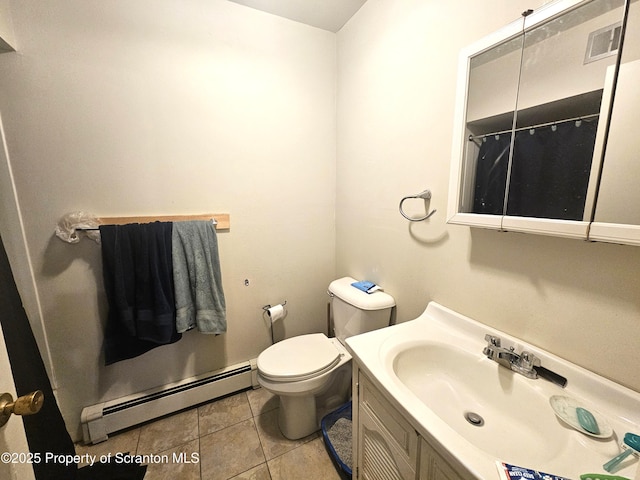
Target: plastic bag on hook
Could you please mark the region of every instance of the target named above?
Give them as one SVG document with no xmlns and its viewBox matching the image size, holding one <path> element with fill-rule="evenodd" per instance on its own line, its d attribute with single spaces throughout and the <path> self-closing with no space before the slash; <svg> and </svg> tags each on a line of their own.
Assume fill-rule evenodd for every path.
<svg viewBox="0 0 640 480">
<path fill-rule="evenodd" d="M 78 243 L 81 239 L 83 234 L 97 243 L 100 243 L 100 233 L 97 229 L 99 225 L 98 219 L 94 215 L 81 211 L 68 213 L 59 220 L 55 230 L 56 235 L 62 240 L 69 243 Z M 78 230 L 80 229 L 94 229 L 92 230 Z"/>
</svg>

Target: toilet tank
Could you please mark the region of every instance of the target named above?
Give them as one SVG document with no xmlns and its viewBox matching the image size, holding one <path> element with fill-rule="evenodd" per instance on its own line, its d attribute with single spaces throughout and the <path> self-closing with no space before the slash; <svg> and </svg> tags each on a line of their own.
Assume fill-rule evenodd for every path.
<svg viewBox="0 0 640 480">
<path fill-rule="evenodd" d="M 351 284 L 357 281 L 349 276 L 331 282 L 329 286 L 329 293 L 331 297 L 331 306 L 334 334 L 342 344 L 347 337 L 389 326 L 392 308 L 396 305 L 393 297 L 385 292 L 379 291 L 369 294 L 358 289 Z"/>
</svg>

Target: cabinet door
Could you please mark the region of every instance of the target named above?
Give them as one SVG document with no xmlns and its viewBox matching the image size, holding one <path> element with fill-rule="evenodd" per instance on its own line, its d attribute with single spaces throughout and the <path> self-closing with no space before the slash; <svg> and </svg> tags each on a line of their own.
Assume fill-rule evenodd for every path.
<svg viewBox="0 0 640 480">
<path fill-rule="evenodd" d="M 421 439 L 420 457 L 421 461 L 419 480 L 463 480 L 463 477 L 457 474 L 451 466 L 439 455 L 433 449 L 424 439 Z"/>
<path fill-rule="evenodd" d="M 513 113 L 516 107 L 520 60 L 520 53 L 523 44 L 522 21 L 517 21 L 461 51 L 459 62 L 458 94 L 457 99 L 449 202 L 448 222 L 497 229 L 501 228 L 501 220 L 504 210 L 513 120 Z"/>
<path fill-rule="evenodd" d="M 383 396 L 373 385 L 366 376 L 361 375 L 361 393 L 360 400 L 362 405 L 368 409 L 375 417 L 378 422 L 383 425 L 385 430 L 396 446 L 405 457 L 408 463 L 414 465 L 417 463 L 418 449 L 418 436 L 415 430 L 411 425 Z"/>
<path fill-rule="evenodd" d="M 364 480 L 415 480 L 418 458 L 418 435 L 411 425 L 384 397 L 365 375 L 359 372 L 358 406 L 357 411 L 357 433 L 356 452 L 357 478 Z"/>
<path fill-rule="evenodd" d="M 359 470 L 359 478 L 363 480 L 415 480 L 416 476 L 415 466 L 411 465 L 393 438 L 372 412 L 363 404 L 360 409 L 360 415 L 358 428 L 359 442 L 358 462 Z"/>
<path fill-rule="evenodd" d="M 640 5 L 636 2 L 631 2 L 624 35 L 620 68 L 618 74 L 609 130 L 602 169 L 601 181 L 596 206 L 594 221 L 591 227 L 589 238 L 595 240 L 640 245 L 640 136 L 634 132 L 640 106 L 640 21 Z M 614 78 L 613 70 L 610 77 Z"/>
</svg>

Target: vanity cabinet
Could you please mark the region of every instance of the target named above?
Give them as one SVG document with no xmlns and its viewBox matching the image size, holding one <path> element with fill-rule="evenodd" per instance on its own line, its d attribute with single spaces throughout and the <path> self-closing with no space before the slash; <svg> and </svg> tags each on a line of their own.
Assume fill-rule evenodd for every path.
<svg viewBox="0 0 640 480">
<path fill-rule="evenodd" d="M 429 443 L 424 440 L 398 410 L 391 405 L 363 372 L 354 364 L 354 409 L 353 413 L 354 427 L 354 442 L 355 462 L 353 470 L 354 478 L 358 480 L 461 480 L 465 477 L 458 474 L 443 457 L 439 455 Z"/>
<path fill-rule="evenodd" d="M 631 165 L 630 153 L 639 151 L 639 139 L 629 127 L 631 113 L 637 116 L 640 106 L 636 86 L 640 78 L 640 66 L 634 65 L 640 45 L 640 24 L 631 13 L 640 7 L 637 2 L 620 0 L 557 0 L 533 12 L 525 12 L 521 19 L 461 51 L 448 214 L 448 223 L 511 231 L 526 232 L 595 240 L 604 238 L 590 231 L 594 220 L 607 224 L 640 225 L 640 192 L 639 188 L 629 188 L 636 197 L 623 200 L 627 213 L 634 212 L 633 218 L 620 219 L 604 213 L 612 209 L 620 210 L 616 197 L 623 185 L 640 181 L 640 167 Z M 619 54 L 623 66 L 617 71 Z"/>
<path fill-rule="evenodd" d="M 423 439 L 420 440 L 420 469 L 419 480 L 463 480 L 464 477 L 460 475 L 432 448 L 430 444 Z"/>
</svg>

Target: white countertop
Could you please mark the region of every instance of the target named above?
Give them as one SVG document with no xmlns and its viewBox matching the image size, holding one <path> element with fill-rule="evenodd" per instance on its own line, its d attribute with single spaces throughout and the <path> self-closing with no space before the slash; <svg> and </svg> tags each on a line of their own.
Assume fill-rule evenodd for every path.
<svg viewBox="0 0 640 480">
<path fill-rule="evenodd" d="M 640 434 L 640 394 L 606 379 L 543 350 L 459 314 L 432 301 L 423 314 L 417 319 L 346 339 L 347 347 L 358 364 L 421 435 L 446 458 L 461 466 L 477 478 L 487 480 L 499 478 L 495 461 L 500 461 L 578 480 L 583 473 L 606 473 L 601 466 L 620 451 L 619 445 L 626 432 Z M 482 442 L 460 434 L 431 409 L 395 375 L 393 362 L 397 353 L 416 346 L 434 344 L 451 345 L 475 356 L 474 362 L 481 362 L 483 370 L 492 376 L 509 377 L 509 382 L 535 382 L 525 386 L 548 399 L 555 395 L 571 397 L 591 407 L 605 417 L 615 434 L 607 439 L 594 438 L 579 432 L 560 420 L 545 423 L 551 431 L 538 433 L 560 443 L 560 448 L 549 457 L 539 459 L 529 452 L 519 451 L 510 448 L 512 458 L 500 458 L 491 453 L 491 436 Z M 501 337 L 504 345 L 514 345 L 517 353 L 525 349 L 540 358 L 543 366 L 566 377 L 569 381 L 565 389 L 544 379 L 530 379 L 509 370 L 484 356 L 482 351 L 486 343 L 484 339 L 486 333 Z M 637 460 L 624 462 L 625 467 L 614 474 L 633 479 L 639 464 Z M 519 431 L 515 428 L 498 436 L 507 437 L 512 444 L 518 446 Z M 544 415 L 555 415 L 550 405 Z M 536 428 L 537 418 L 531 418 L 532 428 Z"/>
</svg>

